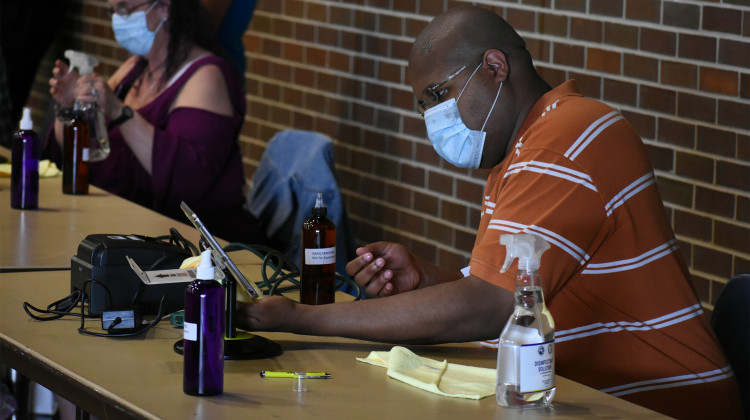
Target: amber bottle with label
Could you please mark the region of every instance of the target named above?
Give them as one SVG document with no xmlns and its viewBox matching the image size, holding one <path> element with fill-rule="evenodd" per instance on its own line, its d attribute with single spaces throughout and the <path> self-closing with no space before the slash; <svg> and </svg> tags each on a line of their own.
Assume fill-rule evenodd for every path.
<svg viewBox="0 0 750 420">
<path fill-rule="evenodd" d="M 300 295 L 300 302 L 304 304 L 317 305 L 333 303 L 335 294 L 336 246 L 336 225 L 326 217 L 327 209 L 323 202 L 322 194 L 318 192 L 315 206 L 313 207 L 311 217 L 305 220 L 302 227 L 301 262 Z"/>
<path fill-rule="evenodd" d="M 76 107 L 72 114 L 72 118 L 64 123 L 63 134 L 63 192 L 67 194 L 87 194 L 89 187 L 89 124 L 82 116 L 80 108 Z"/>
</svg>

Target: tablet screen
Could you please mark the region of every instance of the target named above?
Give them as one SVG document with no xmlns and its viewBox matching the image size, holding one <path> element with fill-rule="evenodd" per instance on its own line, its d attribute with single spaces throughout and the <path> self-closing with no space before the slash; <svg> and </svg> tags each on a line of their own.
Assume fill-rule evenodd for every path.
<svg viewBox="0 0 750 420">
<path fill-rule="evenodd" d="M 180 206 L 188 218 L 200 233 L 203 240 L 208 244 L 211 249 L 215 265 L 222 271 L 227 270 L 250 298 L 255 299 L 260 298 L 262 294 L 255 284 L 248 281 L 236 266 L 216 240 L 209 232 L 194 212 L 190 209 L 188 205 L 183 201 Z"/>
</svg>

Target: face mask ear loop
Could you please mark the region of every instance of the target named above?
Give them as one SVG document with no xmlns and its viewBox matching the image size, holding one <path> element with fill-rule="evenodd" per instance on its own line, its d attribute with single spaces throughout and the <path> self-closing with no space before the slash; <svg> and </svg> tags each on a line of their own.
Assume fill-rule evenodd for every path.
<svg viewBox="0 0 750 420">
<path fill-rule="evenodd" d="M 496 97 L 490 110 L 489 111 L 484 123 L 480 131 L 484 131 L 484 129 L 494 108 L 495 104 L 496 105 L 499 94 L 502 88 L 503 83 L 502 81 L 497 92 Z"/>
<path fill-rule="evenodd" d="M 479 69 L 481 67 L 482 63 L 480 62 L 476 69 L 472 73 L 470 77 L 467 81 L 463 88 L 461 90 L 456 100 L 456 104 L 459 101 L 464 91 L 475 74 Z"/>
</svg>

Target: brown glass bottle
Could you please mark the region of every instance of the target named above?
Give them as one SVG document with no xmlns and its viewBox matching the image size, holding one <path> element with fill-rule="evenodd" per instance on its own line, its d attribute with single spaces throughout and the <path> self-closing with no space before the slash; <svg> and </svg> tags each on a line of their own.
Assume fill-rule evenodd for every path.
<svg viewBox="0 0 750 420">
<path fill-rule="evenodd" d="M 89 187 L 89 124 L 82 118 L 80 112 L 76 112 L 71 120 L 65 122 L 63 132 L 63 192 L 67 194 L 87 194 Z"/>
<path fill-rule="evenodd" d="M 305 220 L 302 227 L 300 294 L 300 302 L 304 304 L 315 305 L 334 303 L 335 297 L 335 274 L 336 228 L 334 223 L 326 217 L 328 209 L 323 205 L 322 194 L 318 193 L 316 203 L 312 210 L 311 217 Z"/>
</svg>

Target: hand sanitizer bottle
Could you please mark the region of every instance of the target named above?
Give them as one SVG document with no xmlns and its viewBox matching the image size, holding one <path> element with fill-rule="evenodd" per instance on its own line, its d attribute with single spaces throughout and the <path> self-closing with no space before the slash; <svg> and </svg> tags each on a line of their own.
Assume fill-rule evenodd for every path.
<svg viewBox="0 0 750 420">
<path fill-rule="evenodd" d="M 336 225 L 326 217 L 327 209 L 323 202 L 322 194 L 318 192 L 315 205 L 312 210 L 310 217 L 304 221 L 302 229 L 301 260 L 300 295 L 300 302 L 304 304 L 315 305 L 334 303 L 335 299 L 336 245 Z"/>
<path fill-rule="evenodd" d="M 186 287 L 183 341 L 184 345 L 184 372 L 183 389 L 186 394 L 202 396 L 217 395 L 223 393 L 224 335 L 224 321 L 225 317 L 224 290 L 222 285 L 214 279 L 214 269 L 212 262 L 211 250 L 207 249 L 201 253 L 201 261 L 197 271 L 196 280 Z"/>
<path fill-rule="evenodd" d="M 507 235 L 500 236 L 500 243 L 507 247 L 506 259 L 500 272 L 506 272 L 514 259 L 518 257 L 518 272 L 516 278 L 516 290 L 514 296 L 514 310 L 499 338 L 496 399 L 499 405 L 520 408 L 537 408 L 549 406 L 555 395 L 554 345 L 554 320 L 545 305 L 541 281 L 538 271 L 542 254 L 549 248 L 549 244 L 539 236 L 529 234 Z"/>
<path fill-rule="evenodd" d="M 17 209 L 33 209 L 38 207 L 39 180 L 39 139 L 34 131 L 30 108 L 24 107 L 23 111 L 20 129 L 15 135 L 12 142 L 11 169 L 11 207 Z"/>
</svg>

